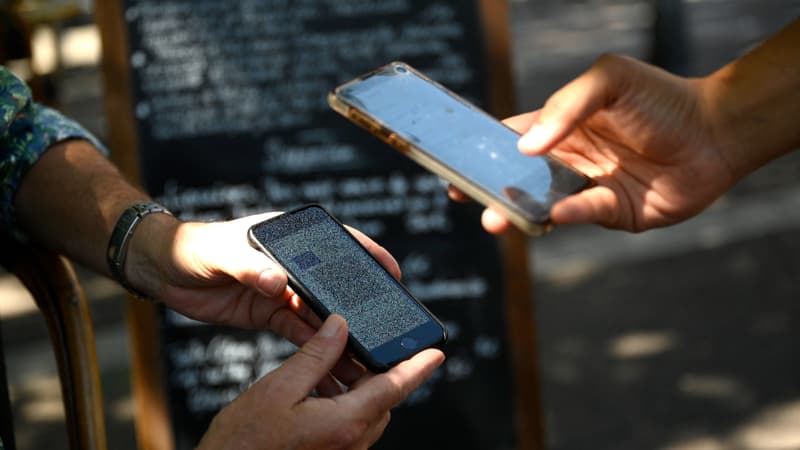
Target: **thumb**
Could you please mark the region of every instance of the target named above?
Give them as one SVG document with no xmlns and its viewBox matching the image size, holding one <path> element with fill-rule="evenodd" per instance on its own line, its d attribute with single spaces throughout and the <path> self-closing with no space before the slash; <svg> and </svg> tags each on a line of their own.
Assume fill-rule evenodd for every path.
<svg viewBox="0 0 800 450">
<path fill-rule="evenodd" d="M 267 297 L 279 297 L 285 292 L 287 281 L 285 271 L 264 254 L 252 246 L 248 241 L 248 227 L 275 215 L 272 213 L 250 216 L 226 222 L 187 224 L 186 229 L 182 232 L 181 247 L 195 257 L 182 259 L 192 261 L 194 272 L 199 272 L 201 277 L 212 278 L 224 275 L 233 278 L 246 286 L 257 290 Z"/>
<path fill-rule="evenodd" d="M 286 383 L 287 397 L 297 402 L 305 398 L 320 381 L 325 378 L 339 360 L 345 348 L 347 341 L 347 326 L 345 320 L 342 316 L 331 314 L 312 338 L 308 341 L 276 371 L 274 379 L 281 380 Z"/>
<path fill-rule="evenodd" d="M 546 102 L 543 108 L 539 110 L 535 120 L 518 142 L 519 149 L 525 154 L 541 154 L 547 152 L 567 136 L 579 125 L 598 110 L 609 105 L 617 95 L 615 91 L 614 72 L 617 66 L 616 61 L 623 57 L 615 55 L 605 55 L 599 59 L 584 73 L 554 93 Z"/>
<path fill-rule="evenodd" d="M 288 281 L 285 271 L 265 255 L 252 248 L 246 248 L 234 255 L 229 255 L 222 267 L 228 274 L 244 285 L 256 289 L 269 298 L 280 297 L 285 291 Z"/>
</svg>

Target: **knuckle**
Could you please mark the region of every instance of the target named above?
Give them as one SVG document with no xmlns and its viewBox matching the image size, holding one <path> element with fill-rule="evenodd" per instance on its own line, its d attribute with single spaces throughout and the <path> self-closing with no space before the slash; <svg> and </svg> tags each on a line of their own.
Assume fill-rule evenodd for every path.
<svg viewBox="0 0 800 450">
<path fill-rule="evenodd" d="M 600 55 L 595 62 L 595 66 L 604 70 L 612 69 L 617 67 L 621 64 L 625 64 L 627 60 L 626 58 L 619 54 L 610 52 L 607 52 Z"/>
<path fill-rule="evenodd" d="M 601 79 L 606 84 L 625 79 L 632 73 L 632 66 L 631 60 L 624 56 L 614 53 L 604 53 L 598 58 L 591 71 L 595 72 L 597 78 Z"/>
</svg>

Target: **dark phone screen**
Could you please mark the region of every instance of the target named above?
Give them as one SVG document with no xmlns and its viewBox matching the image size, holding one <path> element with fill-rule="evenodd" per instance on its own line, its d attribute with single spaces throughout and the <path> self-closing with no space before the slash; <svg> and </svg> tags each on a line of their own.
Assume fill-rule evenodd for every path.
<svg viewBox="0 0 800 450">
<path fill-rule="evenodd" d="M 350 334 L 369 351 L 428 322 L 432 319 L 385 269 L 344 229 L 320 207 L 308 207 L 295 212 L 280 216 L 267 223 L 255 227 L 253 231 L 256 239 L 332 313 L 340 314 L 347 320 Z"/>
<path fill-rule="evenodd" d="M 557 201 L 588 186 L 588 179 L 548 157 L 532 157 L 521 154 L 517 149 L 518 134 L 479 109 L 459 99 L 446 90 L 420 76 L 403 64 L 391 64 L 358 81 L 347 85 L 337 91 L 338 96 L 443 164 L 517 209 L 532 221 L 541 223 L 549 219 L 550 207 Z"/>
</svg>

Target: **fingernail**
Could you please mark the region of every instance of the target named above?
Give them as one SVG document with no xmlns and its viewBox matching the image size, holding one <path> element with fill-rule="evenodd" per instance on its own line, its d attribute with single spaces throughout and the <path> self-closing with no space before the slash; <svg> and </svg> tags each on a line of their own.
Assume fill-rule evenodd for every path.
<svg viewBox="0 0 800 450">
<path fill-rule="evenodd" d="M 279 279 L 273 276 L 274 272 L 272 269 L 268 268 L 260 272 L 257 283 L 259 288 L 265 296 L 272 297 L 278 296 L 281 293 L 283 286 Z"/>
<path fill-rule="evenodd" d="M 519 150 L 538 150 L 544 145 L 549 136 L 549 131 L 545 125 L 538 124 L 533 126 L 530 130 L 519 139 L 518 146 Z"/>
<path fill-rule="evenodd" d="M 342 327 L 344 321 L 342 317 L 337 315 L 331 314 L 326 320 L 323 325 L 319 330 L 318 334 L 323 337 L 332 337 L 337 335 L 339 331 Z"/>
</svg>

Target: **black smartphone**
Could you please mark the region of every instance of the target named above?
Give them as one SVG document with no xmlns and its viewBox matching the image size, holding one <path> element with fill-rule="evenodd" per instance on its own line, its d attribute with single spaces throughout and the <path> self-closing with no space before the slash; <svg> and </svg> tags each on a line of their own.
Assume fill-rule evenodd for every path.
<svg viewBox="0 0 800 450">
<path fill-rule="evenodd" d="M 514 224 L 533 236 L 551 229 L 550 209 L 557 201 L 592 185 L 592 180 L 549 155 L 532 157 L 521 154 L 517 148 L 519 134 L 485 112 L 403 62 L 393 62 L 335 88 L 328 96 L 328 101 L 333 109 L 369 131 L 484 205 L 498 208 Z"/>
<path fill-rule="evenodd" d="M 340 314 L 346 319 L 350 335 L 349 344 L 355 357 L 369 369 L 375 372 L 382 372 L 426 348 L 442 345 L 446 340 L 447 334 L 444 325 L 373 257 L 349 231 L 320 205 L 312 204 L 282 214 L 250 227 L 249 238 L 252 245 L 263 252 L 284 268 L 287 273 L 290 286 L 323 321 L 331 313 Z"/>
</svg>

